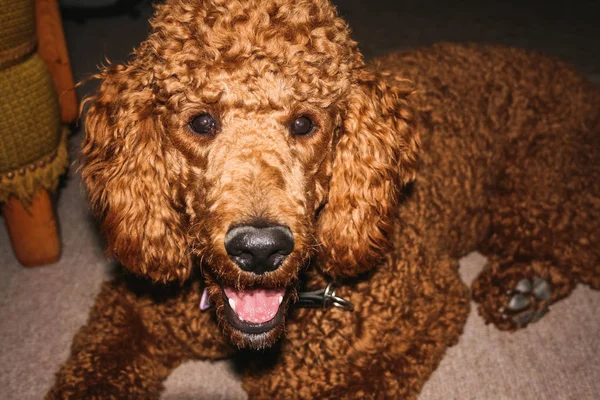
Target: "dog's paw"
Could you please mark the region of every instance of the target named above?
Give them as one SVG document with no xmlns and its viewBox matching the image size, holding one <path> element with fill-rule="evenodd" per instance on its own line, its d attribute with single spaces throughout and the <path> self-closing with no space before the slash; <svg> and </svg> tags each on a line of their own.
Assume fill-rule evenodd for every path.
<svg viewBox="0 0 600 400">
<path fill-rule="evenodd" d="M 477 310 L 487 323 L 492 323 L 502 330 L 514 330 L 519 329 L 539 320 L 549 311 L 548 307 L 571 292 L 576 283 L 571 277 L 549 261 L 543 261 L 535 260 L 529 263 L 504 261 L 491 256 L 488 265 L 474 281 L 472 285 L 472 297 L 479 305 Z"/>
<path fill-rule="evenodd" d="M 507 304 L 498 310 L 502 314 L 504 319 L 511 319 L 519 328 L 531 323 L 539 321 L 548 311 L 548 304 L 552 296 L 552 288 L 548 281 L 539 277 L 534 277 L 533 280 L 526 278 L 522 279 L 511 289 L 506 293 L 508 297 Z"/>
</svg>

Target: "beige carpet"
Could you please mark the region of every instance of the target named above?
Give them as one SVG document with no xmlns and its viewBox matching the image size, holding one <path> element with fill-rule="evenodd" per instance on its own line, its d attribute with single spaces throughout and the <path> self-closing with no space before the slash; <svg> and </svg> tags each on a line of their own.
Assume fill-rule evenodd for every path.
<svg viewBox="0 0 600 400">
<path fill-rule="evenodd" d="M 86 320 L 88 311 L 103 279 L 109 278 L 112 265 L 104 259 L 95 227 L 89 218 L 77 175 L 73 168 L 60 193 L 58 208 L 63 238 L 63 257 L 58 264 L 36 269 L 25 269 L 19 266 L 12 254 L 0 215 L 0 400 L 41 399 L 52 382 L 54 373 L 68 355 L 72 336 Z M 579 286 L 568 299 L 552 306 L 550 313 L 535 325 L 513 334 L 504 333 L 485 325 L 473 309 L 459 344 L 450 350 L 423 390 L 421 399 L 562 399 L 593 400 L 600 398 L 600 293 Z M 496 42 L 537 49 L 565 58 L 598 82 L 600 78 L 600 54 L 597 50 L 600 34 L 594 14 L 571 3 L 567 9 L 554 8 L 547 12 L 550 2 L 534 1 L 505 5 L 474 1 L 462 2 L 460 7 L 438 0 L 396 2 L 381 0 L 339 0 L 338 4 L 343 14 L 347 16 L 365 53 L 370 56 L 401 47 L 415 47 L 443 40 Z M 141 7 L 141 19 L 136 20 L 126 16 L 91 19 L 84 24 L 77 21 L 65 21 L 68 45 L 77 80 L 92 74 L 105 55 L 112 59 L 122 59 L 145 35 L 149 7 Z M 182 365 L 166 381 L 165 399 L 241 399 L 246 398 L 228 362 L 210 363 L 196 362 Z M 485 260 L 479 255 L 473 254 L 463 260 L 461 272 L 465 281 L 470 282 L 482 267 Z M 71 155 L 76 156 L 81 132 L 70 139 Z"/>
</svg>

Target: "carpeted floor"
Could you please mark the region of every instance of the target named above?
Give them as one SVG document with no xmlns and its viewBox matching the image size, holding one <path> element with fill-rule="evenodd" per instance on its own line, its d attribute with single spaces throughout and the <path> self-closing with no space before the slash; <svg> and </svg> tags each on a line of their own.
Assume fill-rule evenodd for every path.
<svg viewBox="0 0 600 400">
<path fill-rule="evenodd" d="M 12 254 L 5 229 L 0 229 L 0 399 L 40 399 L 51 384 L 54 373 L 68 355 L 72 336 L 85 321 L 101 281 L 110 277 L 113 265 L 103 257 L 101 240 L 88 213 L 78 175 L 73 166 L 62 186 L 57 202 L 63 240 L 63 256 L 59 263 L 41 268 L 25 269 L 20 267 Z M 597 311 L 600 307 L 600 293 L 581 286 L 567 299 L 553 306 L 549 315 L 533 326 L 513 334 L 503 333 L 484 325 L 480 317 L 472 311 L 460 343 L 451 349 L 423 390 L 421 399 L 534 399 L 544 398 L 589 400 L 597 398 L 600 391 L 600 321 Z M 457 6 L 441 0 L 408 0 L 400 2 L 377 0 L 337 0 L 341 13 L 347 17 L 366 56 L 372 57 L 393 49 L 415 47 L 441 41 L 471 41 L 501 43 L 539 50 L 565 59 L 600 84 L 600 53 L 597 49 L 600 37 L 593 1 L 553 3 L 538 1 L 490 3 L 468 0 Z M 91 16 L 69 9 L 64 24 L 76 79 L 80 80 L 92 73 L 105 56 L 112 60 L 123 60 L 134 45 L 144 38 L 151 9 L 146 3 L 135 6 L 138 18 L 94 12 Z M 196 362 L 183 365 L 166 381 L 165 399 L 245 399 L 234 371 L 227 362 L 212 363 Z M 463 260 L 461 272 L 465 281 L 470 282 L 486 262 L 479 254 L 472 254 Z M 77 131 L 70 139 L 70 154 L 75 160 L 82 133 Z M 81 96 L 94 89 L 94 84 L 90 84 L 78 90 Z"/>
</svg>

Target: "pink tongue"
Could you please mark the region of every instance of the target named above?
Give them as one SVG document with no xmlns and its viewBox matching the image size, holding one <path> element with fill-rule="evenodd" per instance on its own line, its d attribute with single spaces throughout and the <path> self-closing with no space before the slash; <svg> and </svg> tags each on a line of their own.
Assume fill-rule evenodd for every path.
<svg viewBox="0 0 600 400">
<path fill-rule="evenodd" d="M 238 291 L 229 287 L 225 287 L 224 290 L 229 302 L 230 306 L 240 319 L 252 323 L 263 323 L 272 320 L 279 310 L 280 300 L 285 294 L 285 289 L 258 289 L 243 291 Z"/>
</svg>

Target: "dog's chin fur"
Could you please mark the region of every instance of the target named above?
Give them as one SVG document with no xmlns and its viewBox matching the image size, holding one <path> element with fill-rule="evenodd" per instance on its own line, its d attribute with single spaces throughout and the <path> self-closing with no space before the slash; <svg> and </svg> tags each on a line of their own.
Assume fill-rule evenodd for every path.
<svg viewBox="0 0 600 400">
<path fill-rule="evenodd" d="M 224 333 L 231 343 L 239 349 L 262 350 L 272 347 L 278 340 L 281 336 L 283 332 L 285 324 L 285 318 L 283 318 L 281 322 L 275 327 L 267 332 L 252 334 L 243 332 L 232 327 L 229 322 L 225 322 Z"/>
</svg>

